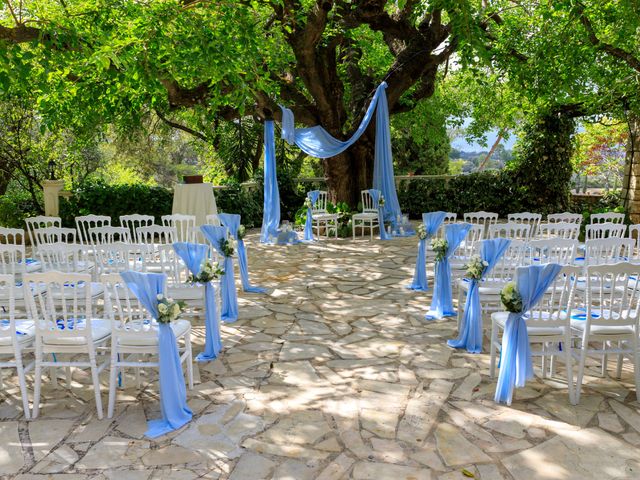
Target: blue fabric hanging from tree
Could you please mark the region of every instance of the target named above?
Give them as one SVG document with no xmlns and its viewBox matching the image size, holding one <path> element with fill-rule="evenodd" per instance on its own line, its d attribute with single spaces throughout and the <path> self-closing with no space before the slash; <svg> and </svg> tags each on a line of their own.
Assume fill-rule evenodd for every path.
<svg viewBox="0 0 640 480">
<path fill-rule="evenodd" d="M 376 139 L 375 146 L 373 187 L 381 192 L 385 199 L 384 212 L 384 218 L 390 220 L 395 224 L 397 219 L 401 214 L 394 180 L 388 107 L 386 95 L 387 82 L 382 82 L 378 87 L 368 108 L 357 130 L 348 140 L 342 141 L 335 138 L 320 126 L 296 129 L 294 116 L 292 111 L 282 106 L 282 138 L 290 144 L 296 144 L 304 152 L 311 156 L 323 159 L 333 157 L 343 152 L 357 141 L 366 130 L 375 112 L 376 116 Z M 266 242 L 265 227 L 267 220 L 267 204 L 270 209 L 268 215 L 272 216 L 273 200 L 271 194 L 267 192 L 267 164 L 266 157 L 269 150 L 275 151 L 273 135 L 268 135 L 265 121 L 265 216 L 263 220 L 263 237 L 261 241 Z"/>
<path fill-rule="evenodd" d="M 274 129 L 274 124 L 272 120 L 267 120 L 264 124 L 264 192 L 263 221 L 261 233 L 261 243 L 270 243 L 270 237 L 277 238 L 280 221 L 280 200 L 277 180 Z"/>
</svg>

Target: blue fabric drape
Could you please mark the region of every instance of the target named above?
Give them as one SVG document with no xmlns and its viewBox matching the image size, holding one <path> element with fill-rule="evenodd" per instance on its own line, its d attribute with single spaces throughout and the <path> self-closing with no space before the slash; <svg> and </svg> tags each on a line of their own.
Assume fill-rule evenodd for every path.
<svg viewBox="0 0 640 480">
<path fill-rule="evenodd" d="M 175 336 L 170 325 L 160 323 L 159 325 L 158 341 L 160 402 L 162 419 L 148 421 L 148 429 L 145 435 L 150 438 L 155 438 L 182 427 L 192 419 L 192 413 L 187 404 L 186 397 L 186 388 Z M 158 318 L 157 295 L 164 292 L 166 276 L 162 274 L 127 271 L 120 274 L 129 288 L 139 300 L 143 306 L 150 314 L 154 320 Z"/>
<path fill-rule="evenodd" d="M 211 244 L 219 254 L 224 256 L 223 268 L 225 272 L 221 282 L 222 309 L 221 314 L 221 319 L 226 322 L 231 323 L 238 319 L 238 306 L 233 263 L 233 257 L 225 257 L 220 247 L 220 240 L 227 238 L 227 228 L 223 226 L 202 225 L 200 228 L 205 237 Z"/>
<path fill-rule="evenodd" d="M 446 212 L 437 211 L 435 212 L 423 213 L 423 223 L 425 226 L 426 238 L 419 240 L 415 271 L 412 283 L 406 288 L 419 291 L 429 291 L 426 270 L 426 259 L 427 243 L 436 233 L 446 216 Z"/>
<path fill-rule="evenodd" d="M 306 219 L 304 231 L 304 241 L 313 241 L 314 239 L 313 235 L 312 214 L 312 209 L 307 207 Z M 314 190 L 307 193 L 307 197 L 310 199 L 312 205 L 314 205 L 318 199 L 320 194 L 320 190 Z"/>
<path fill-rule="evenodd" d="M 378 189 L 369 189 L 368 191 L 373 200 L 375 207 L 378 211 L 379 231 L 381 240 L 389 240 L 393 238 L 387 233 L 385 229 L 384 218 L 384 208 L 379 205 L 379 200 L 381 193 Z"/>
<path fill-rule="evenodd" d="M 261 243 L 270 243 L 270 237 L 277 237 L 280 221 L 280 200 L 277 179 L 275 148 L 274 128 L 274 124 L 272 120 L 267 120 L 264 124 L 264 196 L 263 219 L 261 234 Z"/>
<path fill-rule="evenodd" d="M 482 312 L 479 293 L 479 281 L 475 279 L 469 279 L 470 283 L 465 303 L 464 315 L 461 324 L 461 330 L 458 339 L 447 341 L 448 345 L 455 348 L 465 348 L 471 353 L 482 353 Z M 497 238 L 496 239 L 484 240 L 481 245 L 481 250 L 480 255 L 483 261 L 487 262 L 488 266 L 484 269 L 481 280 L 485 278 L 495 266 L 504 254 L 511 242 L 509 239 Z"/>
<path fill-rule="evenodd" d="M 463 223 L 446 225 L 445 230 L 445 238 L 448 244 L 447 250 L 443 259 L 435 264 L 435 281 L 433 297 L 430 309 L 425 318 L 429 320 L 450 316 L 454 316 L 456 313 L 453 308 L 453 304 L 451 284 L 451 272 L 449 260 L 466 236 L 472 226 L 471 224 Z"/>
<path fill-rule="evenodd" d="M 376 137 L 374 163 L 373 187 L 381 191 L 385 198 L 384 216 L 395 224 L 397 218 L 401 213 L 396 191 L 393 169 L 388 107 L 386 95 L 387 82 L 382 82 L 378 87 L 364 116 L 357 130 L 348 140 L 342 141 L 335 138 L 320 126 L 296 129 L 294 117 L 292 111 L 282 106 L 282 137 L 290 144 L 296 144 L 303 151 L 309 155 L 318 158 L 328 158 L 333 157 L 343 152 L 357 141 L 366 130 L 375 112 L 376 116 Z M 265 144 L 267 139 L 265 134 Z"/>
<path fill-rule="evenodd" d="M 544 265 L 534 265 L 518 268 L 516 272 L 516 287 L 522 298 L 523 308 L 522 312 L 516 313 L 509 313 L 503 335 L 499 374 L 494 398 L 496 402 L 511 405 L 514 387 L 524 387 L 527 380 L 533 378 L 533 369 L 527 329 L 524 314 L 537 304 L 562 269 L 559 264 L 546 264 Z"/>
<path fill-rule="evenodd" d="M 204 284 L 205 292 L 205 344 L 204 351 L 199 354 L 196 358 L 197 361 L 209 361 L 217 358 L 222 349 L 222 344 L 219 326 L 218 315 L 215 298 L 215 288 L 212 282 L 208 282 Z M 203 263 L 207 260 L 209 249 L 207 245 L 182 242 L 177 242 L 172 245 L 176 252 L 184 262 L 191 273 L 195 276 L 199 274 Z"/>
<path fill-rule="evenodd" d="M 243 290 L 244 292 L 253 293 L 265 293 L 266 289 L 256 286 L 252 286 L 249 280 L 248 266 L 248 262 L 245 245 L 243 239 L 238 239 L 238 231 L 241 224 L 241 216 L 238 214 L 232 214 L 220 213 L 218 216 L 223 226 L 227 227 L 232 237 L 236 240 L 237 252 L 237 256 Z"/>
</svg>

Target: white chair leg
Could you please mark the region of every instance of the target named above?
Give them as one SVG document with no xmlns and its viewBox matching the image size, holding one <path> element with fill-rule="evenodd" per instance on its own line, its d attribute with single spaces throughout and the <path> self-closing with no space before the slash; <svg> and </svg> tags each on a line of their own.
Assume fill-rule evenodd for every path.
<svg viewBox="0 0 640 480">
<path fill-rule="evenodd" d="M 570 335 L 566 335 L 564 343 L 564 352 L 567 375 L 567 381 L 569 397 L 570 402 L 573 406 L 577 404 L 575 397 L 573 382 L 573 360 L 571 342 Z"/>
<path fill-rule="evenodd" d="M 584 372 L 585 363 L 586 359 L 586 352 L 587 344 L 583 343 L 580 354 L 580 357 L 574 395 L 575 402 L 576 406 L 580 401 L 581 389 Z"/>
<path fill-rule="evenodd" d="M 67 367 L 65 368 L 66 374 L 66 384 L 67 388 L 71 388 L 72 377 L 71 372 L 71 367 Z"/>
<path fill-rule="evenodd" d="M 352 239 L 355 240 L 355 232 L 356 230 L 355 221 L 352 217 Z"/>
<path fill-rule="evenodd" d="M 41 390 L 42 374 L 42 368 L 41 364 L 42 360 L 42 356 L 41 352 L 37 348 L 36 355 L 34 374 L 34 395 L 32 415 L 33 419 L 37 418 L 39 413 L 39 407 Z"/>
<path fill-rule="evenodd" d="M 634 353 L 631 355 L 634 360 L 634 371 L 636 390 L 636 398 L 640 403 L 640 349 L 637 331 L 633 336 L 632 344 Z"/>
<path fill-rule="evenodd" d="M 542 356 L 541 360 L 542 360 L 541 366 L 542 370 L 542 379 L 547 378 L 547 357 L 546 353 L 547 349 L 547 344 L 543 342 L 541 345 L 542 351 Z"/>
<path fill-rule="evenodd" d="M 622 368 L 624 356 L 623 354 L 618 354 L 617 356 L 616 377 L 616 378 L 620 379 L 622 374 Z M 618 344 L 618 348 L 621 349 L 623 345 L 621 341 L 619 341 Z"/>
<path fill-rule="evenodd" d="M 188 387 L 190 390 L 193 389 L 193 368 L 192 351 L 191 338 L 191 333 L 190 329 L 185 336 L 185 347 L 187 354 L 186 360 L 187 364 L 187 369 Z"/>
<path fill-rule="evenodd" d="M 92 347 L 89 354 L 91 369 L 92 378 L 95 397 L 97 413 L 98 418 L 100 421 L 103 417 L 103 411 L 101 399 L 99 376 L 95 351 Z"/>
<path fill-rule="evenodd" d="M 107 417 L 112 418 L 114 413 L 117 385 L 117 379 L 119 371 L 119 368 L 117 364 L 117 352 L 114 350 L 112 350 L 110 370 L 109 391 L 108 404 L 108 408 Z"/>
<path fill-rule="evenodd" d="M 16 354 L 16 366 L 19 382 L 21 392 L 21 396 L 23 405 L 23 410 L 25 419 L 30 420 L 30 411 L 28 397 L 28 392 L 26 384 L 25 374 L 24 369 L 21 352 L 17 351 Z"/>
</svg>

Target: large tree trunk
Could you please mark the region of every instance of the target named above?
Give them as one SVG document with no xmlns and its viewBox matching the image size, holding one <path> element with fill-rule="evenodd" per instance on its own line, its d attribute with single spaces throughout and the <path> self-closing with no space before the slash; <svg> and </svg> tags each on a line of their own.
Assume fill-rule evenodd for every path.
<svg viewBox="0 0 640 480">
<path fill-rule="evenodd" d="M 629 135 L 626 150 L 625 173 L 622 193 L 625 207 L 633 223 L 640 223 L 640 116 L 633 115 L 628 119 Z"/>
</svg>

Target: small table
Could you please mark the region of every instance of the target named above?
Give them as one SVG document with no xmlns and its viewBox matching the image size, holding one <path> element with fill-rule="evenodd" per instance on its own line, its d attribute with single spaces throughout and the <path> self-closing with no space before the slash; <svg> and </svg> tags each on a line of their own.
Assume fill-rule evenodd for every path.
<svg viewBox="0 0 640 480">
<path fill-rule="evenodd" d="M 195 215 L 196 219 L 196 225 L 198 226 L 206 224 L 206 219 L 207 215 L 218 214 L 212 183 L 201 183 L 199 184 L 176 184 L 174 187 L 174 193 L 172 211 L 173 214 Z"/>
</svg>

